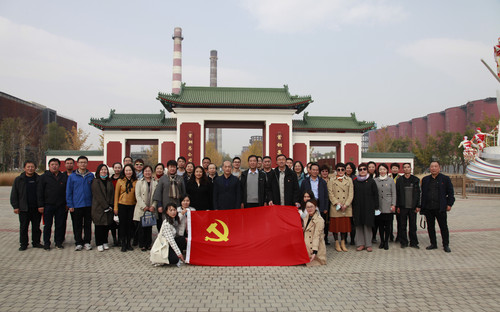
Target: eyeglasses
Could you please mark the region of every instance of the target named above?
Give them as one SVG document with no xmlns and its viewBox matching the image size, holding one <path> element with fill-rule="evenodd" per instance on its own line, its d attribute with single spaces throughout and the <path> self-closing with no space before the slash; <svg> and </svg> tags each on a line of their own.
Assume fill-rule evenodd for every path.
<svg viewBox="0 0 500 312">
<path fill-rule="evenodd" d="M 357 170 L 362 171 L 367 171 L 367 168 L 360 168 Z"/>
<path fill-rule="evenodd" d="M 345 171 L 345 169 L 343 168 L 338 168 L 337 171 Z"/>
<path fill-rule="evenodd" d="M 136 163 L 135 166 L 143 166 L 143 163 Z"/>
</svg>

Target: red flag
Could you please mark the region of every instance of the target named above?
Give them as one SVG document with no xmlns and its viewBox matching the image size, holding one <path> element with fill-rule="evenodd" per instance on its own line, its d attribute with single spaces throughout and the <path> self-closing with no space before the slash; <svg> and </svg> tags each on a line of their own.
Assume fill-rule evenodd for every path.
<svg viewBox="0 0 500 312">
<path fill-rule="evenodd" d="M 296 207 L 275 205 L 262 207 L 242 209 L 209 211 L 193 211 L 188 213 L 188 241 L 186 262 L 197 265 L 238 266 L 279 266 L 303 264 L 310 261 L 305 244 L 300 216 Z"/>
</svg>

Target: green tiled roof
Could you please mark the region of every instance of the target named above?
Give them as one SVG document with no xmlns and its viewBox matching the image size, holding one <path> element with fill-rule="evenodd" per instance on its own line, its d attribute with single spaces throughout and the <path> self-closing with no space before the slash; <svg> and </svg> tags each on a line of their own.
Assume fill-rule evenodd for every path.
<svg viewBox="0 0 500 312">
<path fill-rule="evenodd" d="M 159 114 L 116 114 L 114 109 L 111 110 L 108 118 L 91 118 L 90 122 L 89 124 L 99 129 L 121 129 L 125 128 L 130 129 L 169 129 L 176 130 L 176 118 L 165 118 L 165 110 L 161 110 Z"/>
<path fill-rule="evenodd" d="M 413 158 L 416 156 L 412 153 L 384 153 L 368 152 L 364 152 L 366 153 L 362 153 L 362 157 L 365 158 L 373 159 L 374 158 Z"/>
<path fill-rule="evenodd" d="M 318 116 L 309 116 L 307 112 L 303 116 L 303 120 L 293 120 L 293 131 L 348 131 L 363 132 L 367 130 L 372 129 L 376 124 L 373 122 L 358 121 L 354 113 L 351 113 L 351 117 L 340 117 Z"/>
<path fill-rule="evenodd" d="M 102 150 L 47 150 L 45 153 L 46 156 L 72 156 L 76 155 L 91 156 L 103 156 L 104 154 Z"/>
<path fill-rule="evenodd" d="M 169 94 L 159 93 L 157 98 L 169 112 L 173 112 L 176 107 L 200 107 L 223 108 L 252 108 L 265 109 L 270 108 L 295 109 L 298 114 L 307 107 L 313 101 L 310 96 L 304 96 L 290 95 L 287 84 L 282 88 L 254 88 L 232 87 L 202 87 L 186 86 L 182 83 L 180 94 Z"/>
</svg>

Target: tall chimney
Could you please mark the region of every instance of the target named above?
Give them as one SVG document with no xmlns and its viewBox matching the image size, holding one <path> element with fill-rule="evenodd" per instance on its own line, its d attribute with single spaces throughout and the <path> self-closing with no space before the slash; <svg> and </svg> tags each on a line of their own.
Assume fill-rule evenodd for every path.
<svg viewBox="0 0 500 312">
<path fill-rule="evenodd" d="M 215 50 L 211 50 L 210 53 L 210 87 L 217 87 L 217 59 L 218 61 L 217 55 L 217 51 Z"/>
<path fill-rule="evenodd" d="M 172 38 L 174 41 L 173 65 L 172 78 L 172 94 L 178 94 L 180 93 L 182 77 L 182 47 L 181 43 L 183 39 L 182 34 L 182 30 L 179 26 L 174 29 L 174 34 Z"/>
</svg>

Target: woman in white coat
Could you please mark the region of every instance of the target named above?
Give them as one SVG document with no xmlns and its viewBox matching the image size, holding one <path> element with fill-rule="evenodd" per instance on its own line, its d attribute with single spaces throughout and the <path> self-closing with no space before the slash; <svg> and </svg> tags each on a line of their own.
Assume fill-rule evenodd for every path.
<svg viewBox="0 0 500 312">
<path fill-rule="evenodd" d="M 135 207 L 133 219 L 134 221 L 139 222 L 138 228 L 139 234 L 139 246 L 143 252 L 151 248 L 152 240 L 152 226 L 143 227 L 139 219 L 147 213 L 153 214 L 155 210 L 152 198 L 156 188 L 158 181 L 152 177 L 153 171 L 151 166 L 147 165 L 143 170 L 144 177 L 137 182 L 135 190 L 137 203 Z"/>
</svg>

